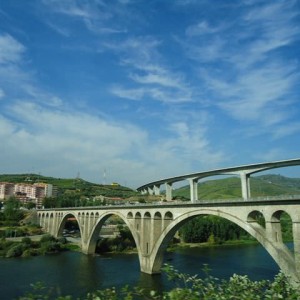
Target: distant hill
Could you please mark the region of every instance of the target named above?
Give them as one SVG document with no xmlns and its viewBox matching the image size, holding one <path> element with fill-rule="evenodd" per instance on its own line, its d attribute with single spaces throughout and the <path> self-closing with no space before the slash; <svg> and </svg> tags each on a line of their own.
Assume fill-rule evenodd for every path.
<svg viewBox="0 0 300 300">
<path fill-rule="evenodd" d="M 57 187 L 59 196 L 60 195 L 70 191 L 76 191 L 83 195 L 87 197 L 102 195 L 108 197 L 118 197 L 127 198 L 135 196 L 140 194 L 138 192 L 126 187 L 117 184 L 105 185 L 97 184 L 86 181 L 80 178 L 69 179 L 61 178 L 48 177 L 35 174 L 0 174 L 0 182 L 25 183 L 31 184 L 41 182 L 51 184 Z"/>
<path fill-rule="evenodd" d="M 138 192 L 127 187 L 119 185 L 104 185 L 92 183 L 79 178 L 68 179 L 62 178 L 48 177 L 35 174 L 0 174 L 0 182 L 27 183 L 32 183 L 42 182 L 51 184 L 57 187 L 59 195 L 65 194 L 74 191 L 86 197 L 92 197 L 100 195 L 111 197 L 129 198 L 134 201 L 144 199 L 147 201 L 158 201 L 161 197 L 147 197 L 143 196 Z M 262 175 L 260 176 L 254 176 L 250 178 L 251 194 L 252 197 L 285 195 L 293 195 L 300 194 L 300 178 L 290 178 L 279 175 Z M 222 199 L 241 198 L 241 185 L 239 177 L 230 177 L 222 179 L 208 180 L 204 182 L 199 181 L 198 194 L 199 199 L 209 200 L 216 199 Z M 188 200 L 190 197 L 190 190 L 189 186 L 185 186 L 173 191 L 173 198 L 177 199 Z"/>
<path fill-rule="evenodd" d="M 292 195 L 300 194 L 300 178 L 290 178 L 279 175 L 263 175 L 250 177 L 251 197 L 267 196 Z M 210 180 L 203 182 L 199 182 L 198 191 L 198 195 L 199 199 L 209 200 L 214 199 L 220 199 L 241 198 L 241 183 L 239 177 L 229 177 L 227 178 L 214 180 Z M 173 198 L 190 199 L 190 189 L 188 185 L 173 191 Z"/>
</svg>

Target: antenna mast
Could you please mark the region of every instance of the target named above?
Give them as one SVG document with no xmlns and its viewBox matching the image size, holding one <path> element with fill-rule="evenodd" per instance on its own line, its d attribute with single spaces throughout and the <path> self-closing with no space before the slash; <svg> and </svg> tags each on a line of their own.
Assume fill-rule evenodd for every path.
<svg viewBox="0 0 300 300">
<path fill-rule="evenodd" d="M 103 185 L 106 185 L 106 169 L 104 169 L 103 178 Z"/>
</svg>

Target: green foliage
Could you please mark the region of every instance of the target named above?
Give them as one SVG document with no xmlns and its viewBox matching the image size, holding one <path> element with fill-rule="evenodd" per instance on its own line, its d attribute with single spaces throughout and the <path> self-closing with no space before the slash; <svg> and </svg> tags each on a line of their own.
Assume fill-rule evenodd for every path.
<svg viewBox="0 0 300 300">
<path fill-rule="evenodd" d="M 9 199 L 5 201 L 4 210 L 3 212 L 4 218 L 7 221 L 13 222 L 12 223 L 20 221 L 23 217 L 24 215 L 22 211 L 20 211 L 20 202 L 14 197 L 10 197 Z"/>
<path fill-rule="evenodd" d="M 211 216 L 201 216 L 195 218 L 191 220 L 187 223 L 179 230 L 179 234 L 183 241 L 189 243 L 202 243 L 206 242 L 220 244 L 225 241 L 232 240 L 237 240 L 242 238 L 249 238 L 249 235 L 241 228 L 237 225 L 225 219 L 219 217 Z"/>
<path fill-rule="evenodd" d="M 275 278 L 273 282 L 267 280 L 257 281 L 251 281 L 248 277 L 234 274 L 229 280 L 220 280 L 217 278 L 210 276 L 208 268 L 205 266 L 203 270 L 205 275 L 203 279 L 198 277 L 180 273 L 171 266 L 169 265 L 165 265 L 164 270 L 166 272 L 169 279 L 176 282 L 178 287 L 165 294 L 163 299 L 170 299 L 174 300 L 185 299 L 215 299 L 213 300 L 230 299 L 258 300 L 265 299 L 299 299 L 300 294 L 298 289 L 290 284 L 288 280 L 283 273 L 279 273 Z"/>
<path fill-rule="evenodd" d="M 96 251 L 97 253 L 114 252 L 121 252 L 126 250 L 130 250 L 136 247 L 133 237 L 128 227 L 119 225 L 119 236 L 114 238 L 103 238 L 99 240 L 97 244 Z"/>
<path fill-rule="evenodd" d="M 48 234 L 46 234 L 42 236 L 40 240 L 40 243 L 52 242 L 56 240 L 55 239 L 52 235 Z"/>
<path fill-rule="evenodd" d="M 22 243 L 30 246 L 32 242 L 30 238 L 28 237 L 23 237 L 21 241 Z"/>
<path fill-rule="evenodd" d="M 24 248 L 23 250 L 23 245 L 21 244 L 17 244 L 10 248 L 9 249 L 6 254 L 6 257 L 9 258 L 14 257 L 18 257 L 22 255 Z"/>
<path fill-rule="evenodd" d="M 9 258 L 12 257 L 17 257 L 22 256 L 24 257 L 37 255 L 41 254 L 43 255 L 48 253 L 59 252 L 69 248 L 65 246 L 66 244 L 66 238 L 61 238 L 57 239 L 50 235 L 44 235 L 41 240 L 36 242 L 32 241 L 29 237 L 24 237 L 21 242 L 14 242 L 3 239 L 0 240 L 0 256 Z"/>
</svg>

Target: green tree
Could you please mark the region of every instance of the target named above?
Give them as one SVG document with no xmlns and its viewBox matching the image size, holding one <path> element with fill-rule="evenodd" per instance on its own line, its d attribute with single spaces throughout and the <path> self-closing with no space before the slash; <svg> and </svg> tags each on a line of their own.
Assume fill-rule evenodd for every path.
<svg viewBox="0 0 300 300">
<path fill-rule="evenodd" d="M 4 208 L 4 212 L 3 210 L 5 220 L 8 221 L 19 221 L 22 219 L 23 215 L 23 214 L 20 210 L 20 201 L 14 197 L 10 197 L 9 199 L 5 201 Z"/>
</svg>

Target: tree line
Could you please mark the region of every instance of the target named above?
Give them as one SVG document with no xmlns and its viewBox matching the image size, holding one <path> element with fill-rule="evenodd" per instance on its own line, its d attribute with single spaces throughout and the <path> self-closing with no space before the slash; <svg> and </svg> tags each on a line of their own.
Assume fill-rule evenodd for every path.
<svg viewBox="0 0 300 300">
<path fill-rule="evenodd" d="M 208 242 L 214 244 L 214 243 L 221 244 L 226 241 L 239 240 L 254 240 L 254 238 L 243 229 L 236 224 L 226 219 L 220 217 L 209 215 L 196 217 L 185 224 L 179 231 L 179 235 L 182 241 L 188 243 L 203 243 Z M 281 219 L 281 223 L 283 239 L 285 241 L 292 241 L 293 238 L 292 233 L 292 223 L 290 217 L 285 213 L 283 213 Z M 259 216 L 257 222 L 263 226 L 264 226 L 264 221 Z"/>
</svg>

